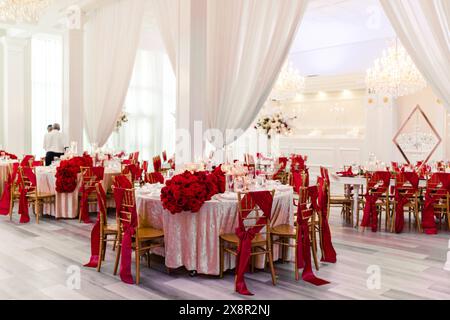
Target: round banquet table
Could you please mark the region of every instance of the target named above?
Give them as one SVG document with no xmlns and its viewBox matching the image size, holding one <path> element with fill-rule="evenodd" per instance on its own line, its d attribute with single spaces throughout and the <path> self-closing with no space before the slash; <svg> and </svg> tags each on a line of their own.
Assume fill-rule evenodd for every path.
<svg viewBox="0 0 450 320">
<path fill-rule="evenodd" d="M 81 178 L 78 179 L 78 185 L 76 189 L 73 193 L 57 193 L 55 189 L 56 187 L 56 168 L 52 167 L 37 167 L 36 172 L 37 188 L 38 192 L 43 193 L 55 194 L 55 204 L 44 204 L 43 214 L 53 216 L 56 218 L 64 218 L 73 219 L 78 217 L 78 193 L 81 183 Z M 110 190 L 112 185 L 112 178 L 120 173 L 120 169 L 114 168 L 105 168 L 103 183 L 104 190 Z M 90 211 L 97 211 L 97 207 L 92 208 L 90 205 Z M 111 204 L 109 201 L 108 206 Z"/>
<path fill-rule="evenodd" d="M 175 215 L 163 209 L 159 194 L 161 190 L 147 191 L 137 189 L 136 194 L 136 202 L 141 226 L 150 226 L 164 230 L 164 236 L 165 248 L 153 253 L 165 256 L 165 263 L 167 267 L 175 269 L 183 266 L 190 271 L 196 271 L 201 274 L 219 275 L 220 262 L 219 251 L 219 234 L 234 233 L 238 224 L 237 195 L 235 200 L 223 199 L 220 195 L 216 195 L 213 200 L 204 203 L 199 212 L 195 213 L 189 212 L 183 212 Z M 272 211 L 272 225 L 284 224 L 293 222 L 293 191 L 291 187 L 285 187 L 283 191 L 276 191 Z M 235 264 L 234 257 L 226 253 L 224 264 L 225 270 L 234 268 Z M 259 255 L 255 267 L 264 269 L 264 255 Z M 274 260 L 278 259 L 278 248 L 274 245 Z"/>
<path fill-rule="evenodd" d="M 11 170 L 11 168 L 12 164 L 18 162 L 17 160 L 0 160 L 0 195 L 3 193 L 4 183 L 7 181 L 8 175 Z"/>
</svg>

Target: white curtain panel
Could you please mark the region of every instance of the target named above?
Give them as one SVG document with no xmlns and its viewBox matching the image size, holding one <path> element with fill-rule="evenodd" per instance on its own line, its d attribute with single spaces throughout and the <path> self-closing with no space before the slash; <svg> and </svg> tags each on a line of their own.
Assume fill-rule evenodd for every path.
<svg viewBox="0 0 450 320">
<path fill-rule="evenodd" d="M 450 109 L 450 0 L 380 0 L 382 5 L 398 36 L 413 60 L 434 91 L 443 101 L 445 106 Z"/>
<path fill-rule="evenodd" d="M 104 145 L 114 129 L 116 121 L 122 110 L 130 82 L 141 31 L 144 8 L 144 0 L 117 0 L 98 9 L 89 16 L 85 25 L 84 36 L 84 94 L 85 98 L 84 105 L 84 115 L 88 136 L 91 143 L 97 143 L 100 147 Z"/>
<path fill-rule="evenodd" d="M 205 129 L 218 129 L 224 134 L 229 130 L 241 129 L 245 131 L 252 124 L 268 97 L 286 59 L 307 6 L 309 0 L 225 0 L 208 0 L 207 5 L 207 89 L 204 93 L 208 108 L 203 113 L 203 123 Z M 156 14 L 160 16 L 157 20 L 169 55 L 172 61 L 176 60 L 177 55 L 178 23 L 179 14 L 184 14 L 178 10 L 180 0 L 154 0 Z M 233 135 L 225 140 L 225 145 L 232 143 L 238 136 Z"/>
</svg>

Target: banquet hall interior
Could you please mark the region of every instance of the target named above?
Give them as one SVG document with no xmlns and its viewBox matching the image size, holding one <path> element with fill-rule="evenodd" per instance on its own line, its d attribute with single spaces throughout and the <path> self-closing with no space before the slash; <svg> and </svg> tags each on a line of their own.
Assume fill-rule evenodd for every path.
<svg viewBox="0 0 450 320">
<path fill-rule="evenodd" d="M 201 299 L 235 300 L 250 299 L 281 300 L 395 300 L 450 299 L 450 0 L 3 0 L 0 7 L 0 299 L 85 300 L 168 300 Z"/>
</svg>

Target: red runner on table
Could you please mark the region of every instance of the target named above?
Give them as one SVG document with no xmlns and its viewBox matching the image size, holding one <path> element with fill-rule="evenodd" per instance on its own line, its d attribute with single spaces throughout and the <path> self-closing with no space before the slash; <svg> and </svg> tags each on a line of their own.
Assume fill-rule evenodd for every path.
<svg viewBox="0 0 450 320">
<path fill-rule="evenodd" d="M 99 252 L 101 238 L 100 240 L 101 216 L 102 215 L 105 222 L 107 218 L 106 213 L 106 209 L 105 205 L 106 201 L 106 194 L 101 183 L 99 181 L 96 185 L 96 191 L 98 200 L 99 198 L 98 205 L 99 209 L 97 219 L 91 232 L 91 254 L 90 261 L 83 266 L 94 268 L 96 268 L 98 265 L 101 253 Z"/>
<path fill-rule="evenodd" d="M 236 268 L 235 291 L 243 295 L 253 295 L 247 288 L 244 277 L 244 275 L 248 270 L 251 253 L 251 243 L 254 238 L 264 227 L 268 220 L 270 220 L 273 201 L 272 193 L 268 191 L 257 191 L 255 192 L 250 192 L 244 196 L 244 197 L 241 201 L 241 207 L 244 211 L 239 214 L 239 225 L 236 230 L 236 234 L 240 240 L 237 251 L 236 262 Z M 255 206 L 259 207 L 263 213 L 263 216 L 258 219 L 255 223 L 256 226 L 246 228 L 244 225 L 245 218 L 251 213 Z"/>
<path fill-rule="evenodd" d="M 384 171 L 377 171 L 372 174 L 369 178 L 367 188 L 367 192 L 365 196 L 366 202 L 362 219 L 361 226 L 366 227 L 371 226 L 372 232 L 377 232 L 378 226 L 378 215 L 376 207 L 376 203 L 379 198 L 388 190 L 390 183 L 390 179 L 391 177 L 390 172 Z"/>
<path fill-rule="evenodd" d="M 400 234 L 403 230 L 404 226 L 404 207 L 408 202 L 411 197 L 418 191 L 419 177 L 416 172 L 402 172 L 398 171 L 396 178 L 395 193 L 396 208 L 395 217 L 395 232 Z M 405 184 L 410 183 L 410 186 L 406 187 Z"/>
</svg>

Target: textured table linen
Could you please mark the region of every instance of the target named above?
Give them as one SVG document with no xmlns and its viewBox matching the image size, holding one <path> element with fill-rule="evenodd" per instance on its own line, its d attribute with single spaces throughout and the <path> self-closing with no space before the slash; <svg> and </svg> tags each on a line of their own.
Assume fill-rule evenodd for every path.
<svg viewBox="0 0 450 320">
<path fill-rule="evenodd" d="M 55 189 L 56 187 L 56 169 L 49 167 L 38 167 L 36 171 L 37 185 L 38 192 L 43 193 L 56 194 L 55 203 L 53 204 L 44 205 L 43 214 L 53 216 L 56 218 L 64 218 L 73 219 L 78 217 L 78 206 L 79 204 L 78 197 L 81 179 L 78 179 L 78 185 L 76 189 L 73 193 L 57 193 Z M 108 168 L 105 169 L 103 184 L 104 190 L 110 190 L 112 185 L 112 178 L 120 173 L 120 170 Z M 90 211 L 95 211 L 98 209 L 90 207 Z"/>
<path fill-rule="evenodd" d="M 185 267 L 188 271 L 196 270 L 199 274 L 219 275 L 219 234 L 234 233 L 238 223 L 237 200 L 222 199 L 205 202 L 198 213 L 185 212 L 173 215 L 168 211 L 163 209 L 159 196 L 154 194 L 142 194 L 138 191 L 136 197 L 138 213 L 140 217 L 140 224 L 164 230 L 165 238 L 165 248 L 155 254 L 165 255 L 165 263 L 167 267 L 172 268 Z M 272 225 L 284 224 L 293 222 L 293 189 L 276 192 L 272 212 Z M 226 253 L 224 265 L 225 270 L 234 268 L 235 264 L 234 257 Z M 261 254 L 256 261 L 256 268 L 264 268 L 264 258 Z M 274 252 L 274 259 L 278 258 L 278 249 L 275 245 Z"/>
</svg>

